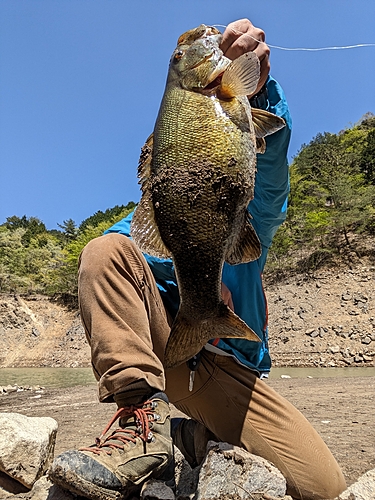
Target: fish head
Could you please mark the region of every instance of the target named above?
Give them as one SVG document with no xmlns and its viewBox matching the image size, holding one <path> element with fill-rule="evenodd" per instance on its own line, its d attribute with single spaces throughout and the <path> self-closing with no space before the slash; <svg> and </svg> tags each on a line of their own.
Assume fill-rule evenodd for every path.
<svg viewBox="0 0 375 500">
<path fill-rule="evenodd" d="M 199 91 L 219 85 L 220 81 L 220 77 L 232 61 L 224 56 L 219 46 L 223 35 L 215 28 L 203 24 L 195 28 L 188 31 L 179 37 L 176 48 L 173 53 L 170 62 L 167 84 L 178 85 L 186 90 Z"/>
</svg>

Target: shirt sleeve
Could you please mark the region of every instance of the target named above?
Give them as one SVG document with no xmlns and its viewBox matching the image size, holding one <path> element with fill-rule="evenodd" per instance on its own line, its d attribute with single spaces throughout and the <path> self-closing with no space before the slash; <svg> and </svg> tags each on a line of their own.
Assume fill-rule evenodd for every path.
<svg viewBox="0 0 375 500">
<path fill-rule="evenodd" d="M 286 217 L 287 201 L 289 190 L 289 179 L 287 153 L 291 134 L 291 119 L 287 102 L 282 87 L 270 76 L 267 83 L 268 97 L 268 111 L 282 117 L 287 124 L 284 128 L 266 138 L 266 150 L 264 154 L 258 154 L 257 161 L 257 169 L 254 192 L 254 198 L 250 203 L 248 208 L 253 219 L 252 223 L 260 239 L 263 251 L 259 261 L 260 269 L 264 267 L 268 249 L 276 231 Z"/>
</svg>

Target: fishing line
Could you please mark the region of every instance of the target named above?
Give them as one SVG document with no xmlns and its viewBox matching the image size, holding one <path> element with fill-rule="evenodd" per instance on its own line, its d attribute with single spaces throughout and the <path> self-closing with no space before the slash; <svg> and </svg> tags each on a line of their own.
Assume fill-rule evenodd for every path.
<svg viewBox="0 0 375 500">
<path fill-rule="evenodd" d="M 309 48 L 299 47 L 295 48 L 285 47 L 274 45 L 272 45 L 262 40 L 259 40 L 247 33 L 239 32 L 241 31 L 231 28 L 234 33 L 240 34 L 244 34 L 248 36 L 258 43 L 262 43 L 267 45 L 271 48 L 276 49 L 287 51 L 320 51 L 337 50 L 341 50 L 357 48 L 370 47 L 375 47 L 375 43 L 364 43 L 352 45 L 342 46 L 333 46 L 313 48 Z M 226 28 L 226 25 L 216 24 L 211 26 Z"/>
</svg>

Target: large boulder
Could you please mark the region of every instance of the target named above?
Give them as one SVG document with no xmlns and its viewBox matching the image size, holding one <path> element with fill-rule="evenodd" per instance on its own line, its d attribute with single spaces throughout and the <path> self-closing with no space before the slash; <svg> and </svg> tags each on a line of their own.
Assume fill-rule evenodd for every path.
<svg viewBox="0 0 375 500">
<path fill-rule="evenodd" d="M 208 444 L 206 457 L 201 467 L 197 492 L 195 500 L 212 500 L 221 498 L 242 499 L 248 499 L 252 494 L 264 495 L 275 498 L 283 498 L 286 493 L 286 481 L 280 471 L 264 459 L 249 453 L 243 449 L 226 443 L 218 443 L 211 441 Z"/>
<path fill-rule="evenodd" d="M 0 470 L 29 489 L 31 489 L 35 482 L 42 476 L 49 466 L 53 458 L 54 449 L 58 424 L 54 419 L 47 417 L 29 417 L 16 413 L 0 413 Z"/>
<path fill-rule="evenodd" d="M 338 498 L 338 500 L 375 500 L 375 468 L 367 472 L 359 478 L 357 482 L 353 484 L 344 491 Z"/>
</svg>

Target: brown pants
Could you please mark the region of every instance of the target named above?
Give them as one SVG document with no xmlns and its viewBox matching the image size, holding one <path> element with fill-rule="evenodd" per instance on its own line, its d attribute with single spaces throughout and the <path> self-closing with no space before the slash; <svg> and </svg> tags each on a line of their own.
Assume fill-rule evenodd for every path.
<svg viewBox="0 0 375 500">
<path fill-rule="evenodd" d="M 99 401 L 113 401 L 114 394 L 128 391 L 133 395 L 149 393 L 150 389 L 165 391 L 171 401 L 178 409 L 206 426 L 222 441 L 237 445 L 272 462 L 286 477 L 289 495 L 301 499 L 332 499 L 345 489 L 345 481 L 339 466 L 321 438 L 301 413 L 249 370 L 231 358 L 204 351 L 201 364 L 195 375 L 193 391 L 188 391 L 189 371 L 186 363 L 164 374 L 163 355 L 170 329 L 166 312 L 150 268 L 136 246 L 127 237 L 117 234 L 109 234 L 91 241 L 82 252 L 79 273 L 79 294 L 82 319 L 92 351 L 92 365 L 99 384 Z"/>
</svg>

